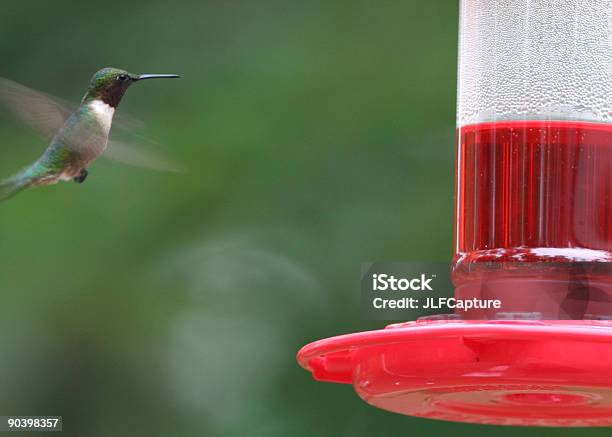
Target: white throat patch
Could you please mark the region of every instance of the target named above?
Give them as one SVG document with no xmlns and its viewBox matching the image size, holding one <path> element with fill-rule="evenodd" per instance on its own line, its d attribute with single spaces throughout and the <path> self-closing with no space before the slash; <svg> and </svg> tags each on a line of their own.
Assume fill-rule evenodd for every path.
<svg viewBox="0 0 612 437">
<path fill-rule="evenodd" d="M 101 100 L 97 99 L 92 101 L 89 105 L 92 111 L 95 115 L 97 119 L 104 128 L 108 131 L 110 130 L 115 110 L 116 109 Z"/>
</svg>

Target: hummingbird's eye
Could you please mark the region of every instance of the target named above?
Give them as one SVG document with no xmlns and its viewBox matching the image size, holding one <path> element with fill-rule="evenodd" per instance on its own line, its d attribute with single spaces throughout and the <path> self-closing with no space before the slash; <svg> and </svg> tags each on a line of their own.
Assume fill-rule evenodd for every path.
<svg viewBox="0 0 612 437">
<path fill-rule="evenodd" d="M 117 78 L 120 82 L 124 82 L 128 80 L 129 78 L 130 77 L 126 74 L 121 74 L 117 76 Z"/>
</svg>

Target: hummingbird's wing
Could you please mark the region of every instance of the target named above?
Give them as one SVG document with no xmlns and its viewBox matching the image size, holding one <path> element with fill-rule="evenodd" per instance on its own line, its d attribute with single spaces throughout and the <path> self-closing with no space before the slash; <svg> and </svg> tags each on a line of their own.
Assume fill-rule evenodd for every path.
<svg viewBox="0 0 612 437">
<path fill-rule="evenodd" d="M 31 128 L 46 138 L 51 138 L 62 127 L 69 116 L 73 112 L 69 105 L 55 98 L 41 92 L 36 91 L 7 79 L 0 78 L 0 103 Z"/>
<path fill-rule="evenodd" d="M 32 89 L 7 79 L 0 77 L 0 104 L 11 112 L 29 127 L 47 139 L 51 139 L 64 125 L 75 109 L 75 106 L 56 97 Z M 168 171 L 177 172 L 182 171 L 180 166 L 158 152 L 134 145 L 127 142 L 109 140 L 108 147 L 103 156 L 127 164 L 159 171 Z M 142 128 L 143 124 L 132 117 L 116 116 L 112 126 L 126 131 Z M 96 143 L 90 136 L 97 134 L 87 129 L 73 131 L 69 140 L 76 148 L 79 144 Z"/>
<path fill-rule="evenodd" d="M 185 171 L 184 167 L 168 158 L 164 156 L 158 151 L 153 151 L 143 147 L 139 147 L 134 144 L 115 140 L 110 140 L 103 156 L 124 164 L 160 171 L 181 173 Z"/>
</svg>

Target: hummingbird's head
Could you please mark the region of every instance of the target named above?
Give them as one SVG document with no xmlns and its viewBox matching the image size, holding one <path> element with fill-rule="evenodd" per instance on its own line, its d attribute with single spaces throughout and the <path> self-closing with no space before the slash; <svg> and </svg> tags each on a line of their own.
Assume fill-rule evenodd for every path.
<svg viewBox="0 0 612 437">
<path fill-rule="evenodd" d="M 107 67 L 96 72 L 91 79 L 88 90 L 83 99 L 84 101 L 89 100 L 100 100 L 116 109 L 124 94 L 131 84 L 140 80 L 156 78 L 178 78 L 178 75 L 170 74 L 134 74 L 118 68 Z"/>
</svg>

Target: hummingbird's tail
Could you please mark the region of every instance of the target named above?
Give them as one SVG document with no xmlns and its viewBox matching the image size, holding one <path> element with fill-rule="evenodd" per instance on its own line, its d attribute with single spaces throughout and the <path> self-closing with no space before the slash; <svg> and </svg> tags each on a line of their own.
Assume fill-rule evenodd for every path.
<svg viewBox="0 0 612 437">
<path fill-rule="evenodd" d="M 31 167 L 25 169 L 18 173 L 0 182 L 0 203 L 32 185 L 36 178 L 33 174 Z"/>
</svg>

